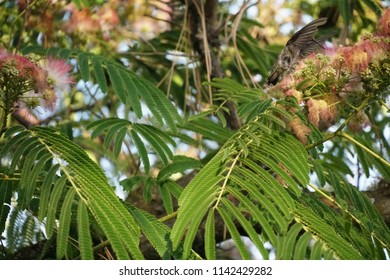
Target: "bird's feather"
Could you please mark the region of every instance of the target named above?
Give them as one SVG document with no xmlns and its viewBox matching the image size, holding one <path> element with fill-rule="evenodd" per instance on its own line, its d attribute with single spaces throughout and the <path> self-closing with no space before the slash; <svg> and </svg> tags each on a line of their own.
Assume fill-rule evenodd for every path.
<svg viewBox="0 0 390 280">
<path fill-rule="evenodd" d="M 324 43 L 331 35 L 322 36 L 317 39 L 314 38 L 314 34 L 318 31 L 318 27 L 326 23 L 327 18 L 320 18 L 315 20 L 314 20 L 295 33 L 289 40 L 274 64 L 269 76 L 266 81 L 266 84 L 271 85 L 275 84 L 287 73 L 293 71 L 293 70 L 298 62 L 309 54 L 316 51 L 321 48 Z"/>
<path fill-rule="evenodd" d="M 303 47 L 308 43 L 313 40 L 314 33 L 318 30 L 318 26 L 320 26 L 326 23 L 327 19 L 328 18 L 320 18 L 313 21 L 306 25 L 301 29 L 294 34 L 287 43 L 286 46 L 293 45 L 301 47 Z"/>
</svg>

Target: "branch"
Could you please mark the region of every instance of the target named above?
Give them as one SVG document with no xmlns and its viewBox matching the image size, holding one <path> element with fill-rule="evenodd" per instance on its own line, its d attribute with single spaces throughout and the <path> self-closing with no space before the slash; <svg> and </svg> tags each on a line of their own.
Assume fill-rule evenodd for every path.
<svg viewBox="0 0 390 280">
<path fill-rule="evenodd" d="M 186 3 L 188 7 L 190 17 L 189 21 L 191 34 L 191 40 L 195 51 L 199 53 L 202 66 L 206 71 L 208 81 L 216 77 L 223 78 L 224 76 L 219 53 L 221 43 L 218 35 L 219 31 L 217 20 L 217 16 L 218 0 L 206 0 L 203 5 L 198 0 L 187 0 Z M 227 101 L 226 106 L 230 111 L 224 115 L 227 123 L 230 128 L 235 130 L 241 127 L 241 121 L 237 113 L 236 105 L 231 101 Z M 200 30 L 203 38 L 197 36 Z M 209 88 L 210 92 L 211 94 L 211 88 Z"/>
</svg>

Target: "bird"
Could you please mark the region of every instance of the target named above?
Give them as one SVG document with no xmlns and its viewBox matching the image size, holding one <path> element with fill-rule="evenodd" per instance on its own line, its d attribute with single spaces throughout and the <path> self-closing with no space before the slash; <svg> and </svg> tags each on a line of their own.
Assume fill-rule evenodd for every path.
<svg viewBox="0 0 390 280">
<path fill-rule="evenodd" d="M 323 47 L 324 42 L 332 35 L 325 35 L 318 38 L 314 38 L 314 35 L 318 29 L 319 26 L 323 25 L 327 22 L 327 18 L 323 17 L 314 20 L 306 25 L 298 31 L 289 39 L 284 48 L 276 60 L 270 73 L 266 81 L 266 85 L 269 86 L 276 85 L 283 77 L 285 75 L 293 71 L 298 62 L 304 58 L 309 54 L 317 51 Z"/>
</svg>

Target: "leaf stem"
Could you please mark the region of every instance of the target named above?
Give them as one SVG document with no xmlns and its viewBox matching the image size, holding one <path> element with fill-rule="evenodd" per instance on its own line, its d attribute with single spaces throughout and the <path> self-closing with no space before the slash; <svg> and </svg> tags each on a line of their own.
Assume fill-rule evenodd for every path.
<svg viewBox="0 0 390 280">
<path fill-rule="evenodd" d="M 224 192 L 226 188 L 228 180 L 229 180 L 230 176 L 230 175 L 234 169 L 235 166 L 237 162 L 241 155 L 242 151 L 242 149 L 236 156 L 233 161 L 229 168 L 228 172 L 225 177 L 224 181 L 220 189 L 220 191 L 218 197 L 214 206 L 214 208 L 215 210 L 218 206 Z"/>
<path fill-rule="evenodd" d="M 357 141 L 352 137 L 346 133 L 342 132 L 339 133 L 340 136 L 345 138 L 348 140 L 361 148 L 371 155 L 379 160 L 384 164 L 389 167 L 390 167 L 390 163 L 388 162 L 383 158 L 374 152 L 358 141 Z"/>
<path fill-rule="evenodd" d="M 176 217 L 177 215 L 177 211 L 176 211 L 174 212 L 173 212 L 165 216 L 160 218 L 160 219 L 157 220 L 162 223 L 163 223 Z"/>
</svg>

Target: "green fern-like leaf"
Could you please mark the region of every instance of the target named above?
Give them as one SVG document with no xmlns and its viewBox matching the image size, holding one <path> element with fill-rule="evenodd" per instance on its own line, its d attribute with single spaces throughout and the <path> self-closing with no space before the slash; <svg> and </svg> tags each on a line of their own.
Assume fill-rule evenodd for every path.
<svg viewBox="0 0 390 280">
<path fill-rule="evenodd" d="M 175 156 L 170 164 L 161 169 L 157 177 L 158 182 L 159 181 L 163 181 L 169 178 L 172 174 L 183 172 L 189 169 L 200 168 L 202 165 L 199 161 L 193 158 L 188 157 L 184 156 Z"/>
<path fill-rule="evenodd" d="M 296 243 L 296 245 L 294 251 L 294 255 L 293 259 L 296 260 L 303 260 L 307 258 L 307 254 L 310 240 L 312 239 L 312 234 L 308 232 L 306 232 L 300 236 Z"/>
<path fill-rule="evenodd" d="M 164 259 L 168 259 L 171 257 L 180 258 L 181 254 L 181 247 L 175 251 L 172 250 L 172 245 L 169 240 L 170 228 L 156 219 L 153 215 L 135 207 L 133 205 L 126 203 L 125 205 L 129 210 L 132 214 L 140 226 L 142 231 L 161 257 Z"/>
<path fill-rule="evenodd" d="M 265 248 L 264 247 L 263 241 L 259 238 L 259 235 L 255 230 L 252 225 L 236 207 L 230 200 L 224 198 L 223 200 L 223 204 L 232 215 L 241 225 L 251 240 L 261 252 L 264 259 L 268 259 L 268 254 Z"/>
<path fill-rule="evenodd" d="M 215 230 L 215 225 L 214 220 L 215 222 L 215 217 L 214 209 L 213 209 L 208 213 L 205 225 L 205 254 L 207 258 L 207 259 L 212 260 L 216 259 L 216 251 Z"/>
<path fill-rule="evenodd" d="M 61 195 L 64 190 L 67 178 L 63 176 L 56 182 L 53 188 L 53 190 L 50 196 L 49 206 L 47 207 L 51 210 L 48 213 L 46 224 L 46 233 L 49 239 L 51 237 L 56 227 L 55 222 L 57 211 L 59 201 L 61 197 Z"/>
<path fill-rule="evenodd" d="M 63 58 L 69 58 L 73 57 L 77 59 L 81 77 L 85 82 L 91 78 L 95 80 L 102 92 L 107 93 L 110 87 L 123 103 L 131 107 L 138 118 L 143 116 L 141 105 L 141 100 L 143 100 L 155 119 L 161 127 L 165 125 L 170 130 L 175 132 L 178 129 L 175 127 L 183 122 L 175 107 L 165 95 L 149 81 L 135 74 L 119 63 L 111 58 L 69 49 L 52 48 L 46 49 L 40 46 L 28 46 L 21 51 L 24 53 L 34 53 L 42 55 L 50 55 Z"/>
<path fill-rule="evenodd" d="M 42 194 L 40 204 L 41 208 L 38 215 L 41 220 L 45 220 L 47 237 L 52 236 L 56 228 L 56 219 L 60 226 L 58 236 L 59 245 L 58 257 L 62 257 L 66 251 L 66 243 L 69 236 L 68 232 L 69 218 L 71 214 L 70 210 L 74 200 L 72 192 L 76 191 L 77 197 L 83 201 L 106 235 L 112 247 L 118 258 L 127 259 L 130 253 L 134 258 L 142 259 L 143 257 L 138 247 L 139 237 L 139 228 L 132 217 L 119 201 L 116 195 L 108 184 L 103 172 L 88 156 L 83 150 L 64 136 L 51 129 L 37 127 L 27 131 L 29 133 L 20 132 L 14 137 L 19 137 L 17 142 L 9 140 L 13 144 L 2 150 L 1 157 L 7 157 L 12 147 L 16 151 L 12 153 L 12 165 L 14 169 L 17 165 L 22 169 L 21 179 L 28 184 L 19 187 L 15 190 L 29 195 L 22 196 L 24 205 L 28 206 L 31 194 L 39 190 Z M 46 178 L 39 182 L 38 177 L 44 171 L 43 167 L 52 157 L 59 163 L 48 169 Z M 33 171 L 34 182 L 27 182 L 28 172 L 23 169 Z M 81 253 L 82 256 L 91 257 L 90 251 Z M 33 149 L 26 149 L 30 142 L 35 145 Z M 57 209 L 61 209 L 59 216 Z M 62 199 L 67 192 L 65 200 Z"/>
<path fill-rule="evenodd" d="M 298 235 L 302 229 L 302 225 L 295 223 L 289 230 L 285 236 L 281 237 L 278 243 L 278 245 L 276 249 L 277 255 L 277 259 L 279 259 L 288 260 L 292 258 L 294 249 L 296 245 L 296 242 Z"/>
<path fill-rule="evenodd" d="M 71 209 L 73 202 L 75 194 L 75 190 L 73 189 L 69 189 L 65 197 L 60 213 L 59 221 L 60 221 L 59 227 L 57 235 L 57 259 L 62 259 L 66 253 L 68 243 L 68 239 L 71 221 Z"/>
<path fill-rule="evenodd" d="M 117 157 L 121 149 L 122 142 L 128 131 L 130 129 L 130 134 L 137 148 L 144 166 L 146 173 L 148 173 L 150 168 L 150 163 L 146 147 L 140 136 L 141 136 L 149 143 L 152 150 L 157 154 L 164 164 L 168 164 L 169 160 L 173 157 L 173 153 L 167 144 L 176 145 L 176 144 L 170 136 L 161 130 L 149 125 L 141 124 L 134 124 L 126 120 L 115 118 L 110 118 L 106 119 L 100 120 L 91 123 L 86 127 L 89 129 L 94 129 L 91 135 L 92 139 L 105 131 L 107 131 L 104 141 L 104 147 L 107 148 L 114 140 L 114 155 Z"/>
<path fill-rule="evenodd" d="M 88 260 L 93 259 L 92 240 L 90 232 L 90 225 L 87 207 L 84 202 L 80 200 L 78 205 L 77 216 L 78 238 L 80 248 L 81 258 L 81 259 L 86 260 Z"/>
<path fill-rule="evenodd" d="M 47 211 L 49 208 L 49 201 L 51 193 L 53 186 L 53 181 L 55 184 L 57 177 L 56 172 L 58 171 L 59 167 L 58 163 L 57 165 L 53 165 L 47 172 L 40 188 L 41 190 L 41 194 L 39 204 L 38 220 L 43 221 L 44 217 L 46 217 L 47 213 Z"/>
<path fill-rule="evenodd" d="M 313 213 L 310 209 L 303 207 L 299 206 L 296 211 L 296 215 L 298 218 L 298 222 L 305 224 L 305 229 L 310 231 L 314 233 L 316 237 L 320 239 L 327 244 L 327 247 L 333 250 L 340 258 L 345 259 L 363 259 L 360 253 L 346 240 L 335 232 L 333 228 L 322 219 L 318 216 Z"/>
<path fill-rule="evenodd" d="M 253 229 L 249 221 L 226 200 L 225 196 L 229 194 L 239 201 L 252 216 L 253 221 L 260 224 L 264 231 L 263 235 L 276 244 L 277 231 L 282 234 L 286 232 L 296 205 L 290 193 L 301 194 L 300 186 L 307 184 L 309 167 L 307 161 L 307 155 L 302 145 L 290 135 L 270 132 L 252 123 L 257 122 L 268 123 L 268 118 L 260 116 L 239 131 L 229 139 L 217 154 L 197 175 L 186 188 L 180 197 L 179 201 L 178 218 L 172 230 L 171 236 L 174 246 L 178 244 L 186 229 L 187 233 L 184 242 L 184 256 L 189 252 L 195 232 L 201 221 L 210 209 L 215 209 L 222 215 L 231 235 L 236 243 L 243 247 L 239 248 L 242 258 L 248 258 L 248 252 L 244 252 L 244 247 L 241 240 L 237 235 L 237 229 L 235 225 L 235 221 L 239 223 L 254 242 L 265 258 L 269 257 L 263 245 L 263 239 L 259 239 L 258 235 Z M 266 209 L 266 213 L 275 219 L 270 224 L 260 209 Z M 276 179 L 274 173 L 287 181 L 281 182 Z M 212 249 L 208 248 L 210 257 L 213 255 Z M 182 220 L 182 215 L 192 219 Z M 248 197 L 243 196 L 241 192 L 246 192 Z M 291 179 L 291 174 L 298 174 Z M 283 162 L 283 166 L 279 166 L 280 162 Z M 268 170 L 263 168 L 267 166 Z"/>
<path fill-rule="evenodd" d="M 92 60 L 92 66 L 96 80 L 102 92 L 106 93 L 108 89 L 107 83 L 104 71 L 102 59 L 98 58 Z"/>
<path fill-rule="evenodd" d="M 227 228 L 232 237 L 239 252 L 242 258 L 243 259 L 248 260 L 250 259 L 250 255 L 243 241 L 242 240 L 240 235 L 234 223 L 232 218 L 229 214 L 224 207 L 218 207 L 218 212 L 221 216 L 224 221 Z"/>
</svg>

